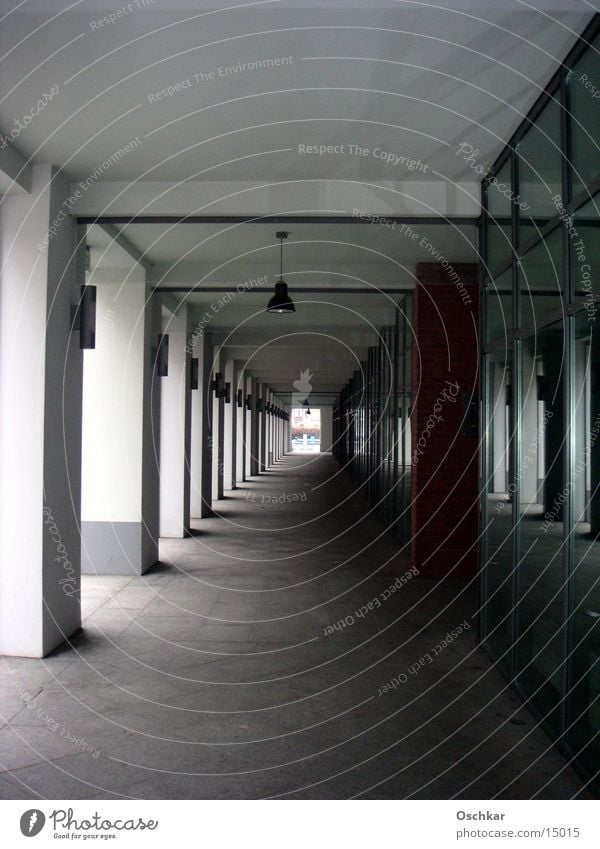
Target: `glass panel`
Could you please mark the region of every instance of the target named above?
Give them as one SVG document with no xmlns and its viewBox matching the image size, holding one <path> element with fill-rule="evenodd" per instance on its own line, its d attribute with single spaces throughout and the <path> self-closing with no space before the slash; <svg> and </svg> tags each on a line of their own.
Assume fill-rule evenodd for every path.
<svg viewBox="0 0 600 849">
<path fill-rule="evenodd" d="M 491 273 L 498 269 L 503 268 L 509 263 L 512 257 L 513 253 L 511 241 L 512 227 L 511 223 L 501 224 L 494 224 L 491 220 L 488 224 L 487 238 L 488 250 L 488 269 Z"/>
<path fill-rule="evenodd" d="M 563 562 L 563 511 L 565 500 L 564 459 L 565 419 L 563 394 L 565 361 L 563 323 L 559 322 L 546 328 L 536 335 L 522 341 L 521 447 L 516 478 L 518 490 L 519 517 L 518 628 L 516 652 L 518 683 L 555 731 L 560 731 L 561 668 L 563 663 L 566 591 Z"/>
<path fill-rule="evenodd" d="M 488 182 L 486 191 L 488 216 L 487 245 L 487 265 L 491 272 L 506 265 L 512 257 L 512 233 L 511 216 L 513 207 L 511 189 L 511 162 L 510 157 L 499 171 L 497 175 Z"/>
<path fill-rule="evenodd" d="M 561 193 L 562 182 L 561 178 L 560 125 L 560 104 L 553 99 L 545 108 L 537 120 L 536 124 L 529 129 L 517 149 L 519 161 L 520 241 L 521 246 L 538 233 L 538 227 L 557 214 L 557 208 L 553 197 Z"/>
<path fill-rule="evenodd" d="M 510 481 L 513 444 L 511 439 L 512 399 L 511 373 L 512 355 L 505 353 L 491 353 L 488 365 L 488 402 L 490 418 L 487 430 L 488 464 L 488 514 L 486 539 L 487 562 L 486 566 L 487 598 L 485 605 L 486 641 L 503 671 L 510 675 L 510 652 L 512 645 L 512 611 L 513 607 L 512 584 L 513 557 L 512 552 L 512 497 Z"/>
<path fill-rule="evenodd" d="M 595 200 L 591 200 L 576 213 L 573 220 L 573 226 L 570 232 L 572 278 L 574 298 L 581 301 L 582 306 L 587 310 L 590 321 L 597 320 L 600 305 L 594 302 L 594 297 L 600 295 L 600 286 L 598 282 L 598 276 L 600 272 L 600 222 L 598 206 L 600 202 L 600 196 L 596 195 Z"/>
<path fill-rule="evenodd" d="M 412 298 L 407 296 L 400 306 L 398 384 L 398 450 L 399 478 L 396 490 L 397 505 L 396 510 L 397 521 L 396 532 L 403 544 L 410 541 L 411 516 L 410 512 L 411 504 L 411 423 L 410 418 L 411 404 L 412 332 L 411 320 Z"/>
<path fill-rule="evenodd" d="M 555 319 L 562 314 L 563 301 L 562 292 L 564 288 L 563 271 L 563 229 L 559 227 L 551 233 L 549 237 L 526 254 L 521 260 L 519 273 L 521 296 L 521 327 L 530 329 L 539 327 L 549 320 Z"/>
<path fill-rule="evenodd" d="M 572 568 L 572 647 L 570 677 L 571 687 L 568 709 L 567 725 L 572 726 L 568 738 L 570 745 L 590 771 L 597 769 L 600 759 L 600 701 L 598 697 L 600 690 L 600 387 L 600 341 L 597 330 L 586 313 L 577 315 L 575 335 L 574 416 L 573 420 L 574 440 L 573 476 L 574 558 Z"/>
<path fill-rule="evenodd" d="M 513 329 L 512 314 L 512 270 L 508 269 L 489 286 L 486 291 L 487 338 L 489 342 L 496 339 L 506 339 Z"/>
<path fill-rule="evenodd" d="M 571 118 L 571 159 L 573 167 L 572 180 L 574 198 L 583 191 L 589 191 L 593 182 L 600 178 L 600 111 L 597 98 L 599 89 L 600 65 L 598 54 L 600 47 L 600 36 L 593 43 L 594 49 L 588 49 L 569 76 L 569 83 Z"/>
</svg>

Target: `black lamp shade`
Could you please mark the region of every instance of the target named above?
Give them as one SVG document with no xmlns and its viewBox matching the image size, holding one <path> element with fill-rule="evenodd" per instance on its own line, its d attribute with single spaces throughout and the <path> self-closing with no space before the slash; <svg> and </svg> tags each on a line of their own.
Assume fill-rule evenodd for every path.
<svg viewBox="0 0 600 849">
<path fill-rule="evenodd" d="M 275 285 L 275 294 L 269 301 L 267 307 L 267 312 L 278 313 L 288 313 L 295 312 L 295 307 L 288 293 L 287 284 L 281 278 Z"/>
</svg>

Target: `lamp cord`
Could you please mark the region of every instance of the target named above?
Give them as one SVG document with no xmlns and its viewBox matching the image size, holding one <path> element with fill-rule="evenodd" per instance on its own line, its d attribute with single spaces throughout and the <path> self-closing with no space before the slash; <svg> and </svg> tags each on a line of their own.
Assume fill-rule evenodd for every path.
<svg viewBox="0 0 600 849">
<path fill-rule="evenodd" d="M 283 277 L 283 270 L 282 272 L 283 266 L 283 238 L 280 238 L 280 279 L 284 278 Z"/>
</svg>

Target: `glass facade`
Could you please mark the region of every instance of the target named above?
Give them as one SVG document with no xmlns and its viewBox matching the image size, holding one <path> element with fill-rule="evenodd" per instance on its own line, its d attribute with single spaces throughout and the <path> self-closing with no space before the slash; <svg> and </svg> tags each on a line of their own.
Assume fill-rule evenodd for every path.
<svg viewBox="0 0 600 849">
<path fill-rule="evenodd" d="M 412 342 L 411 319 L 412 295 L 408 294 L 401 299 L 395 310 L 395 323 L 380 330 L 378 344 L 369 348 L 367 360 L 362 362 L 340 395 L 339 403 L 333 410 L 333 452 L 342 466 L 346 468 L 362 493 L 367 497 L 369 504 L 393 530 L 403 543 L 410 543 L 411 465 L 411 364 Z"/>
<path fill-rule="evenodd" d="M 482 255 L 484 348 L 482 370 L 483 425 L 481 539 L 481 640 L 499 668 L 541 720 L 545 728 L 587 776 L 597 781 L 600 762 L 600 351 L 600 287 L 598 283 L 600 183 L 600 107 L 588 82 L 600 78 L 598 22 L 568 57 L 482 184 Z"/>
</svg>

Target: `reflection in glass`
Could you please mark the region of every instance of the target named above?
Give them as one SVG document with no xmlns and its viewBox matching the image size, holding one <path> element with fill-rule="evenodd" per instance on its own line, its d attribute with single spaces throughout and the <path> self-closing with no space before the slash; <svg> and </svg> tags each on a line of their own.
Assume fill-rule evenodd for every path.
<svg viewBox="0 0 600 849">
<path fill-rule="evenodd" d="M 570 242 L 571 246 L 571 268 L 574 297 L 579 300 L 588 314 L 590 321 L 598 320 L 600 316 L 600 304 L 595 303 L 594 298 L 600 294 L 600 287 L 598 283 L 598 276 L 600 272 L 600 223 L 598 203 L 600 203 L 600 196 L 597 196 L 579 209 L 573 219 Z"/>
<path fill-rule="evenodd" d="M 487 334 L 488 342 L 495 340 L 506 340 L 508 334 L 512 333 L 512 270 L 510 269 L 489 284 L 486 291 L 486 304 Z"/>
<path fill-rule="evenodd" d="M 523 246 L 533 237 L 539 234 L 539 227 L 558 213 L 554 198 L 561 193 L 561 162 L 560 103 L 556 100 L 551 100 L 545 108 L 534 125 L 530 127 L 517 148 L 519 159 L 519 194 L 521 202 L 519 244 Z"/>
<path fill-rule="evenodd" d="M 548 722 L 558 732 L 560 725 L 561 670 L 564 659 L 566 585 L 563 566 L 564 548 L 564 505 L 566 500 L 564 470 L 565 435 L 564 384 L 565 361 L 563 323 L 559 322 L 524 340 L 522 344 L 522 384 L 520 417 L 521 435 L 518 468 L 516 476 L 519 496 L 519 543 L 517 665 L 519 684 Z"/>
<path fill-rule="evenodd" d="M 574 545 L 572 573 L 572 646 L 570 676 L 571 690 L 568 706 L 567 724 L 571 726 L 568 743 L 590 770 L 597 768 L 600 761 L 600 701 L 597 697 L 600 693 L 600 380 L 600 342 L 598 332 L 586 313 L 577 316 L 575 338 L 574 425 L 573 491 Z"/>
<path fill-rule="evenodd" d="M 594 49 L 588 49 L 569 75 L 571 146 L 571 159 L 573 167 L 573 176 L 572 180 L 574 197 L 583 192 L 590 191 L 592 184 L 600 178 L 600 110 L 598 106 L 598 100 L 594 98 L 594 91 L 597 91 L 599 68 L 598 52 L 600 48 L 600 38 L 597 37 L 593 43 Z"/>
<path fill-rule="evenodd" d="M 514 443 L 511 438 L 513 397 L 512 388 L 512 355 L 503 352 L 491 354 L 488 359 L 488 404 L 490 416 L 487 432 L 488 462 L 487 562 L 486 566 L 487 600 L 484 611 L 486 622 L 487 641 L 500 666 L 506 674 L 510 674 L 510 652 L 512 645 L 512 610 L 513 606 L 512 587 L 513 562 L 512 545 L 512 488 L 511 483 L 512 455 Z"/>
<path fill-rule="evenodd" d="M 525 254 L 521 261 L 519 274 L 521 297 L 521 327 L 532 329 L 539 327 L 548 321 L 561 316 L 563 312 L 562 293 L 564 289 L 563 268 L 563 227 L 558 227 L 542 242 Z"/>
<path fill-rule="evenodd" d="M 488 243 L 487 262 L 489 271 L 494 271 L 503 267 L 512 259 L 512 233 L 511 216 L 512 208 L 511 175 L 511 161 L 509 157 L 493 180 L 488 183 L 486 188 L 487 208 L 489 214 L 487 239 Z"/>
</svg>

